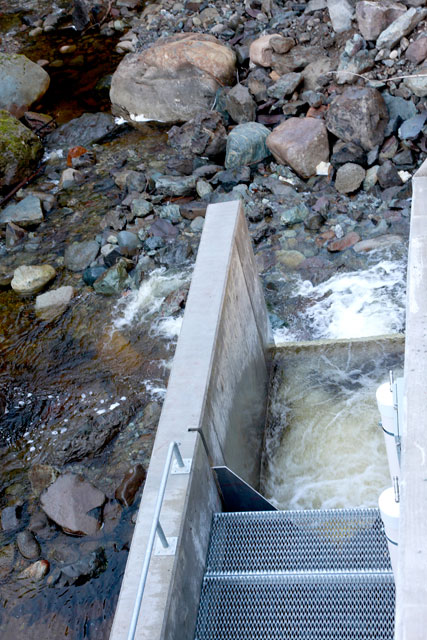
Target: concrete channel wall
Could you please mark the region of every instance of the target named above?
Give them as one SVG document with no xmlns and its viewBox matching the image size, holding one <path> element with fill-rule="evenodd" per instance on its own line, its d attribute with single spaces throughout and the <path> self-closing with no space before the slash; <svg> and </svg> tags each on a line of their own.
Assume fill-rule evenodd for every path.
<svg viewBox="0 0 427 640">
<path fill-rule="evenodd" d="M 254 486 L 258 488 L 268 382 L 268 349 L 271 340 L 267 312 L 241 204 L 237 202 L 209 205 L 165 400 L 158 428 L 111 633 L 110 640 L 125 640 L 128 633 L 159 487 L 169 445 L 172 440 L 179 440 L 183 458 L 192 458 L 191 475 L 169 475 L 160 521 L 167 536 L 179 536 L 176 556 L 153 555 L 143 598 L 135 637 L 139 640 L 189 640 L 193 638 L 212 513 L 222 510 L 210 466 L 225 464 Z M 189 428 L 202 429 L 205 443 L 197 432 L 188 432 Z"/>
<path fill-rule="evenodd" d="M 396 640 L 425 640 L 427 636 L 427 159 L 413 178 L 413 193 L 409 250 L 406 325 L 404 412 L 404 431 L 402 441 L 401 489 L 398 570 L 396 584 Z"/>
</svg>

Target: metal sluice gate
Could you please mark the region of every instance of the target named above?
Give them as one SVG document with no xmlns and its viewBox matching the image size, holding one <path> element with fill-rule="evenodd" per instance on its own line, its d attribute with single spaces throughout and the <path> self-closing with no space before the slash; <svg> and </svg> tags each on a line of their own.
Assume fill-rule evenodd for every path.
<svg viewBox="0 0 427 640">
<path fill-rule="evenodd" d="M 203 581 L 195 639 L 203 640 L 393 640 L 395 595 L 394 580 L 380 514 L 377 509 L 329 510 L 223 513 L 214 515 L 205 576 Z"/>
</svg>

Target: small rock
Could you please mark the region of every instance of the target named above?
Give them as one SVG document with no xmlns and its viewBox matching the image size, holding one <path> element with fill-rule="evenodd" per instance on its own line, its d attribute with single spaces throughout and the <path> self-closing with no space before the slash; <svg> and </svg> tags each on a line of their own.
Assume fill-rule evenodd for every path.
<svg viewBox="0 0 427 640">
<path fill-rule="evenodd" d="M 75 535 L 95 535 L 99 528 L 99 521 L 92 515 L 88 513 L 100 506 L 105 502 L 105 495 L 82 477 L 69 473 L 62 475 L 41 494 L 40 503 L 46 514 L 67 533 Z"/>
<path fill-rule="evenodd" d="M 42 559 L 32 564 L 21 572 L 19 575 L 19 578 L 26 579 L 36 582 L 42 580 L 45 575 L 49 572 L 49 563 L 46 559 Z"/>
<path fill-rule="evenodd" d="M 226 108 L 232 119 L 239 124 L 254 121 L 256 113 L 256 104 L 250 94 L 248 89 L 239 83 L 232 88 L 227 94 L 225 104 L 226 104 Z"/>
<path fill-rule="evenodd" d="M 415 95 L 419 97 L 423 97 L 427 96 L 427 65 L 421 68 L 417 68 L 413 74 L 409 78 L 405 78 L 404 83 L 411 91 Z"/>
<path fill-rule="evenodd" d="M 91 264 L 97 257 L 100 248 L 98 242 L 94 241 L 85 241 L 81 242 L 74 242 L 66 248 L 64 256 L 64 263 L 65 267 L 74 272 L 78 272 L 83 270 Z"/>
<path fill-rule="evenodd" d="M 372 238 L 358 242 L 353 246 L 353 250 L 357 253 L 373 251 L 385 248 L 395 244 L 402 244 L 403 240 L 401 236 L 397 235 L 388 234 L 386 235 L 382 235 Z"/>
<path fill-rule="evenodd" d="M 106 271 L 93 283 L 93 287 L 96 292 L 103 295 L 113 295 L 119 293 L 125 289 L 131 288 L 133 284 L 132 279 L 128 276 L 127 269 L 127 265 L 122 258 Z"/>
<path fill-rule="evenodd" d="M 199 179 L 196 184 L 196 189 L 197 193 L 200 198 L 204 198 L 208 196 L 212 193 L 213 189 L 210 183 L 205 180 Z"/>
<path fill-rule="evenodd" d="M 26 529 L 26 530 L 19 532 L 16 540 L 19 551 L 24 558 L 29 559 L 35 559 L 39 557 L 41 552 L 40 546 L 34 536 L 30 531 Z"/>
<path fill-rule="evenodd" d="M 180 209 L 179 205 L 164 205 L 166 206 L 159 207 L 157 211 L 160 216 L 160 218 L 168 220 L 173 224 L 177 224 L 182 221 L 182 217 L 180 213 Z"/>
<path fill-rule="evenodd" d="M 29 195 L 19 202 L 15 204 L 11 204 L 4 208 L 0 213 L 0 225 L 4 225 L 10 222 L 14 223 L 21 227 L 30 227 L 43 221 L 44 217 L 42 212 L 40 199 L 33 195 Z"/>
<path fill-rule="evenodd" d="M 191 225 L 190 223 L 191 230 L 197 233 L 201 232 L 203 230 L 204 222 L 204 218 L 200 216 L 198 216 L 192 220 Z"/>
<path fill-rule="evenodd" d="M 11 285 L 12 289 L 21 295 L 31 295 L 40 291 L 56 276 L 56 271 L 51 265 L 24 265 L 15 269 Z"/>
<path fill-rule="evenodd" d="M 389 113 L 389 120 L 385 132 L 385 137 L 397 132 L 398 128 L 402 122 L 410 119 L 417 114 L 417 110 L 414 104 L 411 100 L 406 100 L 401 97 L 396 96 L 392 96 L 386 92 L 384 92 L 383 97 Z"/>
<path fill-rule="evenodd" d="M 377 184 L 378 180 L 378 175 L 377 177 L 379 166 L 380 165 L 375 165 L 367 169 L 365 179 L 363 183 L 363 188 L 366 192 L 367 191 Z"/>
<path fill-rule="evenodd" d="M 9 249 L 20 246 L 22 244 L 26 241 L 28 235 L 26 231 L 17 225 L 10 221 L 6 226 L 6 247 Z"/>
<path fill-rule="evenodd" d="M 21 508 L 17 505 L 6 507 L 1 511 L 1 525 L 3 531 L 7 531 L 15 529 L 19 526 L 20 522 L 20 518 Z"/>
<path fill-rule="evenodd" d="M 410 44 L 406 50 L 405 55 L 406 59 L 415 64 L 419 64 L 424 61 L 427 57 L 427 36 L 422 36 Z"/>
<path fill-rule="evenodd" d="M 251 63 L 256 64 L 263 67 L 270 67 L 272 64 L 272 60 L 273 48 L 271 44 L 271 39 L 275 36 L 274 35 L 265 35 L 253 41 L 250 46 L 249 50 L 249 54 Z"/>
<path fill-rule="evenodd" d="M 50 586 L 56 586 L 61 588 L 78 583 L 79 585 L 83 584 L 92 578 L 99 576 L 107 568 L 107 558 L 104 549 L 98 546 L 98 549 L 83 557 L 76 562 L 56 569 L 52 572 L 47 581 Z"/>
<path fill-rule="evenodd" d="M 168 142 L 174 148 L 179 150 L 183 153 L 189 152 L 192 154 L 214 157 L 224 152 L 226 144 L 227 135 L 221 114 L 216 111 L 201 111 L 192 119 L 180 127 L 176 126 L 171 128 L 168 132 Z"/>
<path fill-rule="evenodd" d="M 132 505 L 136 494 L 146 477 L 146 472 L 140 463 L 129 470 L 125 475 L 122 481 L 115 491 L 115 497 L 122 505 L 127 506 Z"/>
<path fill-rule="evenodd" d="M 160 176 L 155 179 L 155 187 L 158 192 L 168 196 L 177 196 L 188 195 L 195 191 L 196 179 L 194 176 L 177 177 L 175 176 Z"/>
<path fill-rule="evenodd" d="M 378 169 L 377 174 L 378 181 L 383 189 L 386 189 L 393 186 L 398 186 L 402 185 L 402 181 L 395 166 L 390 160 L 386 160 Z"/>
<path fill-rule="evenodd" d="M 87 152 L 87 148 L 78 145 L 69 149 L 67 156 L 67 165 L 68 167 L 72 167 L 72 160 L 79 157 Z"/>
<path fill-rule="evenodd" d="M 328 252 L 339 252 L 351 247 L 360 241 L 360 236 L 356 232 L 352 231 L 343 237 L 334 241 L 330 241 L 327 245 Z"/>
<path fill-rule="evenodd" d="M 292 72 L 287 74 L 282 75 L 279 79 L 275 84 L 268 88 L 267 92 L 270 97 L 274 97 L 280 99 L 287 95 L 291 95 L 302 81 L 303 77 L 301 73 Z"/>
<path fill-rule="evenodd" d="M 417 25 L 427 14 L 427 10 L 419 8 L 410 8 L 404 13 L 392 22 L 379 36 L 376 42 L 376 47 L 378 50 L 383 49 L 391 50 L 403 37 L 411 33 Z"/>
<path fill-rule="evenodd" d="M 347 163 L 338 168 L 335 180 L 335 188 L 341 193 L 352 193 L 360 187 L 365 178 L 366 172 L 360 165 L 352 163 Z"/>
<path fill-rule="evenodd" d="M 36 315 L 42 319 L 50 321 L 59 316 L 62 315 L 68 306 L 74 294 L 74 290 L 72 286 L 64 286 L 57 289 L 51 290 L 36 297 L 35 307 Z"/>
<path fill-rule="evenodd" d="M 121 254 L 125 256 L 130 257 L 134 256 L 138 251 L 141 245 L 141 244 L 136 234 L 128 231 L 120 231 L 117 235 L 117 241 L 120 248 Z"/>
<path fill-rule="evenodd" d="M 62 172 L 58 187 L 61 189 L 67 189 L 73 186 L 73 185 L 82 183 L 84 178 L 83 174 L 79 171 L 73 168 L 67 168 Z"/>
<path fill-rule="evenodd" d="M 145 217 L 151 213 L 153 209 L 152 203 L 142 198 L 135 198 L 132 202 L 130 207 L 132 212 L 134 216 L 139 217 Z"/>
<path fill-rule="evenodd" d="M 15 551 L 14 544 L 11 544 L 0 547 L 0 578 L 4 578 L 8 576 L 13 570 L 14 566 L 14 559 Z"/>
<path fill-rule="evenodd" d="M 266 140 L 270 133 L 269 129 L 263 125 L 255 122 L 251 122 L 235 126 L 228 136 L 227 141 L 225 165 L 226 169 L 233 169 L 259 162 L 260 162 L 270 155 L 269 150 L 266 145 Z"/>
<path fill-rule="evenodd" d="M 291 225 L 303 222 L 310 212 L 309 208 L 303 203 L 294 206 L 279 210 L 281 222 L 286 225 Z"/>
<path fill-rule="evenodd" d="M 267 145 L 277 162 L 290 165 L 298 175 L 304 178 L 308 178 L 316 174 L 316 167 L 320 162 L 329 160 L 329 146 L 326 128 L 323 121 L 312 118 L 289 118 L 273 130 L 267 139 Z"/>
<path fill-rule="evenodd" d="M 351 142 L 345 142 L 341 140 L 338 140 L 333 147 L 333 152 L 331 158 L 331 164 L 336 167 L 348 163 L 364 164 L 366 161 L 366 153 L 361 147 Z"/>
<path fill-rule="evenodd" d="M 107 267 L 101 265 L 97 265 L 92 267 L 87 267 L 83 273 L 82 277 L 84 282 L 89 286 L 92 286 L 97 279 L 107 271 Z"/>
<path fill-rule="evenodd" d="M 352 25 L 352 20 L 354 13 L 353 5 L 347 0 L 327 0 L 327 6 L 334 31 L 337 33 L 341 33 L 350 29 Z"/>
<path fill-rule="evenodd" d="M 46 137 L 47 142 L 50 147 L 55 147 L 59 146 L 68 148 L 76 146 L 81 146 L 88 147 L 92 144 L 100 141 L 108 135 L 113 133 L 118 127 L 113 116 L 109 113 L 102 112 L 98 113 L 86 113 L 60 126 L 54 131 Z"/>
<path fill-rule="evenodd" d="M 295 269 L 305 260 L 305 256 L 297 250 L 281 250 L 276 252 L 276 257 L 278 262 L 279 262 L 285 266 L 290 269 Z"/>
</svg>

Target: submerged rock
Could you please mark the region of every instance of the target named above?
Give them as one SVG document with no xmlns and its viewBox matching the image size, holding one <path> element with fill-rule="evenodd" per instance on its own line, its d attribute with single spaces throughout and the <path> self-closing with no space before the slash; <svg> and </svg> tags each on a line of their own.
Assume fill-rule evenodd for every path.
<svg viewBox="0 0 427 640">
<path fill-rule="evenodd" d="M 0 109 L 4 109 L 8 111 L 17 118 L 21 118 L 33 103 L 37 101 L 44 95 L 48 88 L 50 83 L 50 78 L 46 71 L 39 65 L 33 62 L 23 55 L 19 54 L 12 54 L 0 53 Z"/>
<path fill-rule="evenodd" d="M 56 569 L 48 578 L 48 584 L 51 586 L 64 587 L 76 584 L 80 585 L 95 577 L 99 576 L 107 568 L 107 558 L 103 547 L 99 548 L 75 562 Z"/>
<path fill-rule="evenodd" d="M 40 495 L 40 504 L 47 515 L 67 533 L 74 535 L 93 535 L 99 530 L 100 524 L 98 518 L 88 514 L 92 510 L 102 506 L 105 501 L 105 495 L 82 477 L 69 473 L 61 476 Z"/>
<path fill-rule="evenodd" d="M 40 292 L 56 275 L 56 271 L 51 265 L 24 265 L 15 269 L 11 285 L 12 289 L 21 295 L 30 295 Z"/>
<path fill-rule="evenodd" d="M 23 228 L 38 224 L 43 221 L 43 213 L 41 207 L 41 203 L 39 198 L 33 195 L 29 195 L 19 202 L 10 204 L 0 212 L 0 225 L 12 222 Z"/>
<path fill-rule="evenodd" d="M 94 261 L 98 254 L 100 248 L 98 242 L 94 241 L 86 241 L 82 242 L 74 242 L 66 248 L 64 256 L 64 265 L 70 270 L 76 272 L 84 270 L 87 267 Z"/>
<path fill-rule="evenodd" d="M 130 506 L 133 502 L 136 494 L 141 485 L 144 481 L 146 476 L 146 470 L 139 464 L 129 470 L 118 487 L 115 492 L 115 499 L 125 506 Z"/>
<path fill-rule="evenodd" d="M 48 560 L 42 559 L 32 564 L 21 572 L 19 575 L 19 578 L 26 579 L 36 582 L 40 581 L 49 571 L 50 566 Z"/>
<path fill-rule="evenodd" d="M 105 295 L 113 295 L 119 293 L 125 289 L 132 287 L 133 282 L 127 272 L 127 264 L 123 259 L 119 259 L 115 265 L 111 267 L 106 271 L 93 283 L 93 287 L 96 292 Z"/>
<path fill-rule="evenodd" d="M 59 316 L 62 315 L 68 306 L 74 294 L 74 289 L 70 286 L 64 286 L 57 289 L 51 290 L 36 297 L 35 307 L 36 315 L 42 319 L 50 321 Z"/>
<path fill-rule="evenodd" d="M 23 531 L 19 532 L 16 540 L 19 552 L 24 558 L 29 559 L 35 559 L 39 557 L 41 552 L 40 546 L 36 539 L 31 531 L 26 529 Z"/>
<path fill-rule="evenodd" d="M 6 507 L 1 511 L 1 526 L 3 531 L 7 531 L 15 529 L 19 526 L 20 522 L 20 514 L 21 508 L 16 505 L 12 506 Z"/>
</svg>

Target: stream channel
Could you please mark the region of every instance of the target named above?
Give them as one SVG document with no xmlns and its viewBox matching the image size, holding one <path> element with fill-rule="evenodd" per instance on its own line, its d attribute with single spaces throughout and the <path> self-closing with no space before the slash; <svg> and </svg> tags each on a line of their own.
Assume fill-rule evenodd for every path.
<svg viewBox="0 0 427 640">
<path fill-rule="evenodd" d="M 0 532 L 0 626 L 2 639 L 35 638 L 107 639 L 124 569 L 138 500 L 123 510 L 112 498 L 127 469 L 138 463 L 147 468 L 180 324 L 199 236 L 188 234 L 192 250 L 189 260 L 177 267 L 157 265 L 148 272 L 137 290 L 107 298 L 96 294 L 90 287 L 82 287 L 63 316 L 45 322 L 35 315 L 33 301 L 22 300 L 11 289 L 0 289 L 0 402 L 7 411 L 0 420 L 0 510 L 13 504 L 21 508 L 20 528 L 39 516 L 37 477 L 30 471 L 41 464 L 81 474 L 108 496 L 104 513 L 104 526 L 96 536 L 72 537 L 49 525 L 38 537 L 43 558 L 49 559 L 51 576 L 57 566 L 73 563 L 103 548 L 102 562 L 92 576 L 72 584 L 49 585 L 49 580 L 31 584 L 20 576 L 28 563 L 17 553 L 14 543 L 16 531 Z M 262 276 L 277 341 L 350 338 L 403 332 L 406 259 L 403 246 L 393 252 L 373 252 L 361 265 L 356 264 L 315 285 L 302 276 L 265 270 Z M 52 260 L 58 267 L 57 285 L 76 284 L 82 276 L 62 269 L 57 257 L 72 240 L 92 239 L 99 230 L 99 222 L 118 197 L 108 173 L 120 154 L 164 163 L 169 153 L 164 130 L 151 125 L 143 133 L 129 130 L 104 145 L 103 158 L 97 184 L 79 187 L 60 199 L 63 215 L 59 223 L 52 219 L 43 229 L 43 243 L 32 248 L 31 263 Z M 88 36 L 80 41 L 74 56 L 85 56 L 85 87 L 79 86 L 80 68 L 58 70 L 52 77 L 52 86 L 39 110 L 56 115 L 59 124 L 86 112 L 108 110 L 109 105 L 99 81 L 117 66 L 113 42 Z M 334 382 L 319 390 L 320 374 L 303 369 L 297 374 L 308 381 L 314 401 L 336 410 L 335 402 L 364 404 L 366 391 L 373 397 L 389 366 L 399 367 L 402 359 L 374 347 L 368 359 L 373 367 L 366 369 L 358 353 L 353 364 L 343 352 L 337 365 L 326 352 L 320 358 L 337 372 Z M 355 493 L 345 475 L 337 477 L 324 497 L 310 486 L 317 481 L 303 475 L 297 459 L 311 454 L 303 447 L 292 460 L 292 482 L 275 498 L 282 508 L 371 505 L 374 501 L 371 491 Z M 33 60 L 48 56 L 47 50 L 75 42 L 72 34 L 45 38 L 25 52 Z M 28 255 L 20 252 L 2 258 L 3 265 L 12 268 L 28 262 Z M 327 454 L 328 444 L 324 429 L 313 429 L 310 435 L 312 449 L 318 447 L 317 437 L 324 444 L 322 456 Z M 269 496 L 286 483 L 275 472 L 264 482 Z M 274 434 L 271 454 L 277 457 L 279 465 L 289 465 L 277 448 L 278 436 Z M 360 371 L 364 382 L 352 380 L 352 370 Z M 335 502 L 331 500 L 338 482 L 341 493 Z M 280 441 L 287 426 L 279 421 Z M 299 383 L 295 377 L 292 388 L 297 392 Z M 373 481 L 375 485 L 384 481 L 384 468 L 382 477 Z M 337 465 L 344 450 L 330 464 Z M 364 470 L 358 467 L 355 473 L 364 476 Z M 353 414 L 353 421 L 360 422 L 359 414 Z M 283 318 L 285 300 L 288 312 Z M 296 349 L 296 362 L 302 362 Z M 91 217 L 84 216 L 90 206 Z"/>
</svg>

